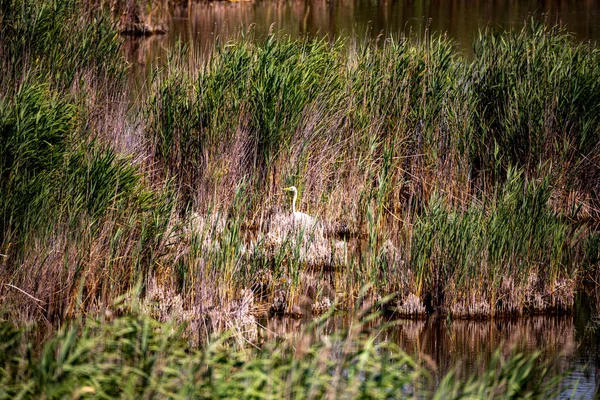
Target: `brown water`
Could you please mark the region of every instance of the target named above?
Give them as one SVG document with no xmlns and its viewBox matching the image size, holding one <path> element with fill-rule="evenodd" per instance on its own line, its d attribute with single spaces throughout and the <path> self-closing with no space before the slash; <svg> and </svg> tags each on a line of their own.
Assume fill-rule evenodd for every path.
<svg viewBox="0 0 600 400">
<path fill-rule="evenodd" d="M 600 41 L 600 0 L 403 0 L 325 0 L 303 1 L 258 0 L 253 2 L 232 3 L 222 2 L 199 4 L 174 10 L 168 20 L 166 35 L 127 41 L 125 49 L 133 66 L 135 84 L 143 86 L 149 82 L 150 66 L 159 64 L 178 41 L 189 44 L 200 57 L 214 46 L 216 39 L 226 40 L 251 27 L 255 37 L 261 41 L 271 32 L 297 37 L 343 37 L 353 40 L 411 34 L 422 37 L 426 32 L 444 34 L 453 39 L 466 57 L 472 56 L 471 44 L 480 29 L 487 27 L 497 30 L 520 28 L 533 17 L 546 19 L 549 24 L 561 24 L 580 41 Z M 575 315 L 563 317 L 533 317 L 510 321 L 421 321 L 399 320 L 394 328 L 378 331 L 378 340 L 394 341 L 409 353 L 428 363 L 436 371 L 434 376 L 438 379 L 458 364 L 467 374 L 479 371 L 478 359 L 486 361 L 499 346 L 507 349 L 514 344 L 518 350 L 529 352 L 539 349 L 548 357 L 558 357 L 557 371 L 570 371 L 567 382 L 578 382 L 576 398 L 593 398 L 600 382 L 600 333 L 591 322 L 592 316 L 598 314 L 588 306 L 596 303 L 580 295 Z M 285 337 L 296 341 L 309 321 L 273 318 L 261 321 L 264 338 Z M 328 322 L 327 329 L 331 332 L 347 327 L 351 320 L 345 316 L 336 316 Z"/>
<path fill-rule="evenodd" d="M 553 373 L 567 374 L 563 382 L 565 388 L 571 388 L 564 394 L 567 399 L 572 393 L 576 399 L 591 399 L 600 396 L 598 386 L 600 382 L 599 346 L 600 332 L 592 327 L 590 310 L 580 303 L 576 314 L 569 316 L 536 316 L 511 320 L 481 321 L 394 320 L 393 316 L 382 317 L 370 323 L 367 327 L 376 340 L 396 343 L 407 353 L 415 358 L 431 372 L 436 383 L 447 373 L 455 369 L 461 378 L 483 372 L 487 363 L 498 348 L 507 356 L 514 352 L 530 353 L 542 350 L 541 359 L 553 361 Z M 259 321 L 259 332 L 263 340 L 282 339 L 306 343 L 307 327 L 311 319 L 299 320 L 273 317 Z M 332 335 L 354 323 L 347 315 L 337 315 L 327 321 L 321 335 Z M 381 325 L 390 323 L 392 327 L 381 329 Z M 321 340 L 320 336 L 312 336 L 310 340 Z"/>
<path fill-rule="evenodd" d="M 241 3 L 220 3 L 198 4 L 189 8 L 177 10 L 174 14 L 169 27 L 171 37 L 180 37 L 185 41 L 193 41 L 202 46 L 211 46 L 216 36 L 228 38 L 242 27 L 253 26 L 258 37 L 264 37 L 271 31 L 284 33 L 295 37 L 308 35 L 313 37 L 328 35 L 332 37 L 346 36 L 371 37 L 395 35 L 412 32 L 422 34 L 426 31 L 445 33 L 457 41 L 460 48 L 469 48 L 473 38 L 481 28 L 488 26 L 496 29 L 519 28 L 532 17 L 547 19 L 549 23 L 560 23 L 582 39 L 598 39 L 600 35 L 600 2 L 595 0 L 577 1 L 504 0 L 500 1 L 446 0 L 421 0 L 403 1 L 381 0 L 346 0 L 286 1 L 260 0 L 255 2 Z"/>
<path fill-rule="evenodd" d="M 167 20 L 168 34 L 143 40 L 130 41 L 127 45 L 131 60 L 146 65 L 165 55 L 178 40 L 190 44 L 198 53 L 203 54 L 214 45 L 216 39 L 226 40 L 251 26 L 256 39 L 263 39 L 271 32 L 297 37 L 341 37 L 362 39 L 412 34 L 422 37 L 426 31 L 448 35 L 467 56 L 472 55 L 472 41 L 480 29 L 487 27 L 497 30 L 520 28 L 533 17 L 538 20 L 544 19 L 550 24 L 560 24 L 573 34 L 577 40 L 598 42 L 600 38 L 600 0 L 400 0 L 257 0 L 249 2 L 221 2 L 201 3 L 173 10 Z"/>
</svg>

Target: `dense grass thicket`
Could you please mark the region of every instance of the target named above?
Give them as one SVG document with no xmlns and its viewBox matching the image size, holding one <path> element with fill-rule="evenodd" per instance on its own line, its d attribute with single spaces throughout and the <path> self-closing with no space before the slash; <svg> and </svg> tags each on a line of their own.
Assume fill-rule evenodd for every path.
<svg viewBox="0 0 600 400">
<path fill-rule="evenodd" d="M 112 297 L 136 284 L 140 272 L 148 267 L 148 261 L 168 218 L 169 203 L 143 183 L 139 168 L 132 165 L 127 156 L 116 152 L 111 139 L 121 134 L 125 135 L 123 121 L 116 122 L 123 111 L 114 105 L 120 103 L 126 75 L 126 65 L 119 52 L 120 39 L 112 27 L 111 19 L 101 12 L 90 11 L 88 5 L 75 2 L 2 1 L 0 56 L 3 72 L 0 81 L 0 239 L 2 295 L 4 305 L 25 303 L 15 309 L 16 318 L 58 321 L 85 310 L 89 306 L 110 301 Z M 125 245 L 119 240 L 122 236 L 130 242 Z M 11 284 L 28 294 L 6 286 Z"/>
<path fill-rule="evenodd" d="M 459 316 L 481 316 L 567 310 L 572 308 L 576 283 L 596 275 L 598 255 L 600 108 L 600 52 L 587 44 L 574 44 L 566 32 L 534 23 L 518 32 L 499 34 L 483 32 L 475 44 L 475 60 L 465 62 L 448 39 L 436 38 L 391 40 L 350 45 L 340 42 L 271 39 L 259 44 L 246 37 L 218 46 L 207 61 L 196 60 L 183 49 L 175 53 L 164 68 L 157 71 L 147 105 L 145 131 L 163 176 L 174 180 L 179 191 L 179 210 L 187 214 L 190 208 L 202 213 L 223 209 L 229 224 L 241 220 L 248 229 L 265 232 L 276 214 L 288 207 L 280 189 L 292 183 L 302 190 L 301 207 L 325 221 L 334 235 L 341 228 L 359 238 L 362 248 L 335 271 L 333 290 L 355 296 L 363 285 L 372 284 L 375 297 L 397 292 L 395 310 L 412 315 L 436 310 Z M 243 259 L 235 267 L 262 282 L 244 282 L 243 287 L 265 283 L 265 275 L 276 274 L 271 282 L 285 280 L 292 299 L 302 284 L 298 276 L 308 263 L 295 264 L 293 247 L 259 264 L 256 251 L 236 251 Z M 183 273 L 187 278 L 199 275 L 197 260 L 183 259 Z M 184 279 L 183 290 L 194 291 L 191 280 Z M 241 210 L 234 204 L 241 194 L 246 199 Z M 245 243 L 228 241 L 227 246 L 242 249 Z M 335 247 L 324 244 L 336 264 Z M 269 283 L 272 293 L 279 285 Z"/>
</svg>

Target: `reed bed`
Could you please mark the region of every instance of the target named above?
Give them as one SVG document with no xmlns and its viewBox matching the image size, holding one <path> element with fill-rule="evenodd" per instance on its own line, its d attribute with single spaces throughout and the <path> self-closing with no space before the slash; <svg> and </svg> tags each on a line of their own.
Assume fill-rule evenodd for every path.
<svg viewBox="0 0 600 400">
<path fill-rule="evenodd" d="M 325 311 L 326 305 L 349 308 L 367 286 L 372 301 L 388 297 L 387 307 L 402 314 L 420 316 L 435 312 L 463 318 L 572 311 L 577 284 L 598 275 L 599 246 L 598 221 L 600 52 L 589 44 L 575 44 L 565 31 L 533 23 L 520 31 L 498 34 L 483 31 L 475 44 L 475 60 L 463 60 L 451 41 L 442 37 L 396 38 L 364 43 L 272 37 L 261 43 L 246 32 L 233 42 L 218 43 L 208 58 L 198 58 L 182 45 L 152 75 L 152 87 L 135 106 L 124 101 L 126 65 L 119 51 L 121 40 L 109 13 L 100 6 L 89 10 L 76 0 L 64 2 L 2 1 L 0 50 L 5 73 L 0 78 L 1 164 L 0 191 L 0 296 L 16 318 L 58 322 L 81 313 L 106 309 L 117 295 L 140 296 L 161 292 L 181 297 L 181 322 L 194 313 L 203 317 L 218 308 L 233 315 L 251 292 L 253 310 L 302 314 Z M 319 233 L 275 227 L 289 219 L 289 201 L 280 188 L 293 184 L 299 188 L 298 208 L 320 220 Z"/>
<path fill-rule="evenodd" d="M 364 332 L 362 321 L 335 337 L 324 335 L 321 318 L 310 328 L 322 340 L 297 347 L 288 342 L 259 342 L 255 314 L 330 315 L 334 309 L 373 306 L 418 318 L 431 314 L 470 318 L 571 311 L 578 283 L 598 280 L 600 253 L 598 226 L 600 52 L 590 45 L 573 43 L 566 32 L 534 23 L 518 32 L 480 34 L 472 62 L 459 57 L 451 41 L 441 37 L 401 38 L 361 43 L 271 37 L 262 43 L 243 33 L 233 42 L 216 44 L 209 58 L 197 58 L 182 45 L 152 76 L 152 89 L 135 104 L 128 103 L 127 66 L 120 51 L 122 41 L 109 8 L 76 1 L 5 0 L 0 2 L 0 259 L 0 397 L 178 397 L 203 396 L 292 398 L 421 396 L 432 397 L 547 397 L 561 390 L 536 355 L 496 356 L 484 373 L 466 380 L 453 373 L 440 382 L 432 382 L 426 369 L 391 343 L 378 342 Z M 281 188 L 291 185 L 299 188 L 298 208 L 318 218 L 314 230 L 296 224 Z M 25 329 L 29 322 L 45 325 L 50 337 L 40 340 Z"/>
<path fill-rule="evenodd" d="M 124 125 L 112 119 L 123 113 L 120 93 L 125 82 L 126 66 L 119 52 L 120 44 L 110 17 L 99 11 L 92 11 L 77 1 L 57 2 L 8 1 L 2 3 L 0 52 L 4 74 L 0 78 L 0 130 L 1 134 L 0 188 L 0 241 L 2 294 L 3 304 L 21 304 L 13 309 L 15 319 L 59 323 L 67 317 L 101 307 L 115 294 L 123 293 L 137 283 L 138 276 L 148 270 L 149 260 L 169 218 L 169 203 L 162 191 L 154 191 L 152 185 L 143 182 L 139 167 L 132 163 L 131 155 L 118 153 L 111 139 L 127 132 Z"/>
<path fill-rule="evenodd" d="M 156 71 L 145 127 L 164 177 L 175 179 L 180 190 L 180 209 L 206 213 L 218 209 L 228 221 L 243 219 L 243 231 L 258 232 L 258 244 L 250 255 L 240 250 L 240 276 L 260 276 L 264 283 L 248 281 L 237 287 L 270 287 L 270 292 L 287 291 L 287 309 L 302 302 L 294 293 L 309 291 L 297 277 L 309 268 L 300 241 L 280 238 L 276 252 L 268 251 L 269 240 L 263 236 L 287 207 L 280 188 L 294 183 L 302 191 L 301 207 L 323 220 L 329 234 L 322 246 L 333 256 L 315 264 L 336 270 L 316 292 L 346 293 L 341 303 L 357 296 L 364 285 L 371 286 L 374 299 L 396 292 L 391 308 L 405 315 L 422 315 L 436 311 L 460 317 L 483 317 L 572 310 L 576 285 L 597 266 L 597 208 L 598 108 L 598 51 L 588 45 L 575 45 L 566 32 L 534 23 L 520 31 L 499 35 L 484 31 L 475 43 L 476 57 L 472 62 L 461 59 L 448 39 L 428 37 L 423 40 L 391 39 L 378 43 L 349 43 L 320 40 L 306 41 L 272 37 L 262 44 L 247 36 L 217 46 L 207 61 L 197 60 L 183 48 L 176 50 L 165 67 Z M 335 264 L 336 235 L 343 232 L 359 239 L 344 262 Z M 242 195 L 243 211 L 231 204 Z M 248 238 L 234 247 L 241 249 L 248 245 Z M 528 65 L 517 64 L 516 60 L 528 60 Z"/>
</svg>

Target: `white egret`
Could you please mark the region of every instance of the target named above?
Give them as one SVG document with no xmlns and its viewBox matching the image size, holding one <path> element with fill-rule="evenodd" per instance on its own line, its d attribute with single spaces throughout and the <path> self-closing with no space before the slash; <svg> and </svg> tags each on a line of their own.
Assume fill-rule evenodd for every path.
<svg viewBox="0 0 600 400">
<path fill-rule="evenodd" d="M 292 214 L 294 218 L 295 224 L 305 227 L 315 226 L 316 220 L 312 217 L 307 214 L 300 212 L 296 211 L 296 204 L 298 193 L 297 189 L 294 185 L 283 189 L 285 191 L 293 192 L 292 209 Z"/>
</svg>

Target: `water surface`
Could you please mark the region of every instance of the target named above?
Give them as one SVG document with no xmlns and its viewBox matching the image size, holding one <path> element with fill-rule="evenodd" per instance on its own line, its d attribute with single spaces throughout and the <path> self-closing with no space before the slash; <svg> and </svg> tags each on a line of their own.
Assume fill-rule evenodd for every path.
<svg viewBox="0 0 600 400">
<path fill-rule="evenodd" d="M 600 38 L 600 2 L 595 0 L 491 0 L 485 1 L 463 0 L 257 0 L 248 2 L 214 2 L 193 4 L 189 7 L 175 8 L 167 19 L 168 34 L 140 41 L 136 40 L 128 43 L 131 60 L 137 63 L 147 64 L 159 57 L 164 57 L 177 41 L 190 44 L 198 53 L 205 54 L 214 44 L 217 39 L 225 41 L 251 26 L 257 40 L 264 39 L 270 32 L 297 37 L 309 37 L 350 38 L 359 40 L 412 34 L 422 39 L 426 33 L 443 34 L 454 40 L 461 51 L 468 56 L 472 55 L 472 43 L 479 30 L 489 27 L 494 30 L 519 29 L 531 19 L 544 20 L 550 25 L 558 24 L 564 26 L 577 40 L 598 42 Z"/>
<path fill-rule="evenodd" d="M 462 379 L 473 374 L 484 373 L 486 365 L 498 348 L 506 356 L 518 352 L 530 353 L 541 351 L 541 360 L 553 360 L 552 374 L 566 374 L 563 384 L 570 390 L 564 394 L 566 399 L 574 392 L 576 399 L 592 399 L 599 395 L 598 386 L 600 382 L 600 365 L 598 361 L 599 333 L 591 323 L 588 311 L 580 307 L 574 316 L 537 316 L 508 320 L 483 321 L 409 320 L 394 320 L 392 316 L 381 317 L 366 326 L 377 341 L 393 342 L 431 371 L 435 383 L 454 368 Z M 282 339 L 300 343 L 306 336 L 306 328 L 312 319 L 297 320 L 273 317 L 259 321 L 259 330 L 262 340 Z M 323 334 L 334 337 L 335 333 L 348 328 L 353 321 L 346 315 L 338 315 L 328 320 L 320 336 L 313 336 L 310 340 L 322 340 Z M 380 327 L 391 322 L 392 326 L 384 329 Z"/>
</svg>

